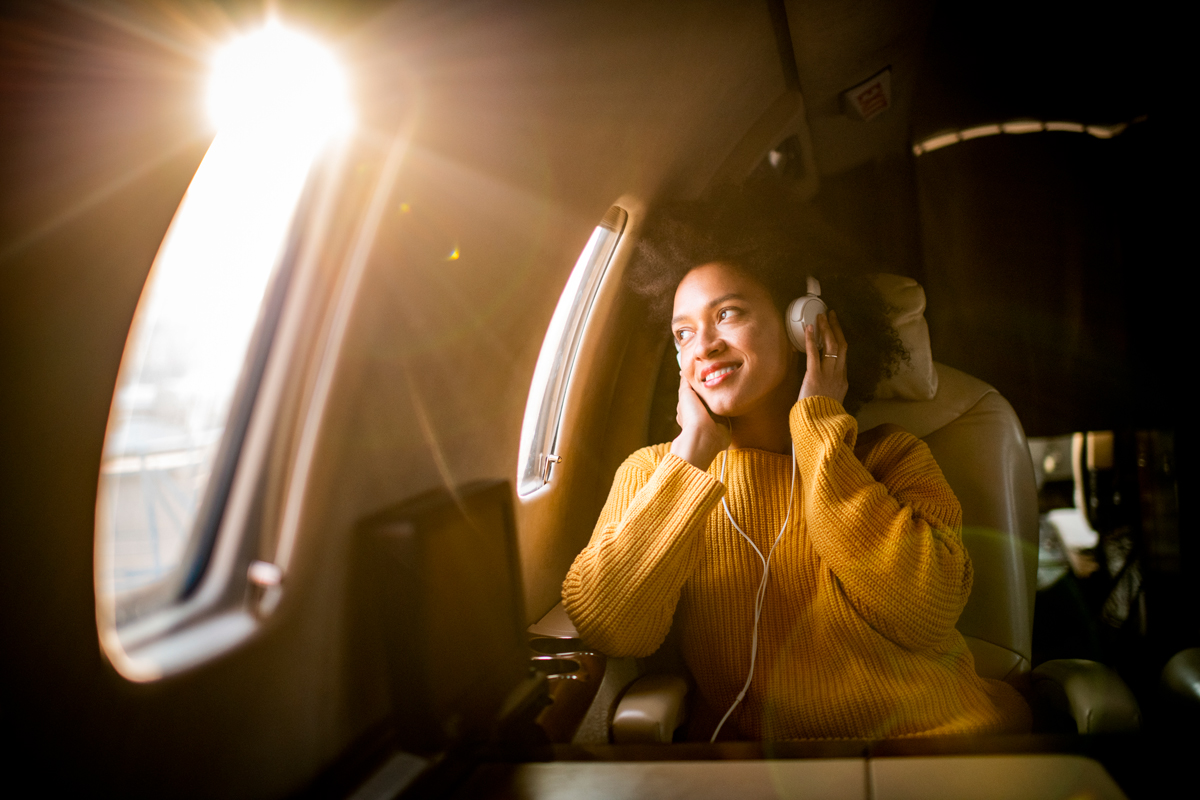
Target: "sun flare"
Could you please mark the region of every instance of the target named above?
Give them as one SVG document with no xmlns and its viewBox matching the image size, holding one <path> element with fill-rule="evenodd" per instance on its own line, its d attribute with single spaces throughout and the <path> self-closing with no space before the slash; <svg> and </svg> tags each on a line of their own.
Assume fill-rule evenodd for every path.
<svg viewBox="0 0 1200 800">
<path fill-rule="evenodd" d="M 308 134 L 322 139 L 331 134 L 344 131 L 353 123 L 346 74 L 329 49 L 310 37 L 272 21 L 257 31 L 241 36 L 218 51 L 214 59 L 208 95 L 208 112 L 219 129 L 244 128 Z"/>
</svg>

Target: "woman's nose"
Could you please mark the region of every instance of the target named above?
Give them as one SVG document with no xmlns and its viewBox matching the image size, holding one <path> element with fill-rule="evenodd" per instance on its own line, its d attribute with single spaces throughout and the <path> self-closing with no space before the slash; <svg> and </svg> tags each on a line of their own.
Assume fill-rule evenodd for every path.
<svg viewBox="0 0 1200 800">
<path fill-rule="evenodd" d="M 696 343 L 695 356 L 699 358 L 708 358 L 720 352 L 724 346 L 724 342 L 719 332 L 715 327 L 705 326 L 698 331 L 696 335 Z"/>
</svg>

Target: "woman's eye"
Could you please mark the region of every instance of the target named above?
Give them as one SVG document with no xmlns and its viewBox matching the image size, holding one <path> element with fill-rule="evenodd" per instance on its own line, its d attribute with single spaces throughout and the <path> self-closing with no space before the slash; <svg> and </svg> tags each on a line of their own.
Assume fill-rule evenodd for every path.
<svg viewBox="0 0 1200 800">
<path fill-rule="evenodd" d="M 688 340 L 691 336 L 693 332 L 686 330 L 681 330 L 676 332 L 676 339 L 679 344 L 682 344 Z"/>
<path fill-rule="evenodd" d="M 721 309 L 718 314 L 718 320 L 723 321 L 727 319 L 735 314 L 735 309 L 728 308 L 724 309 Z"/>
</svg>

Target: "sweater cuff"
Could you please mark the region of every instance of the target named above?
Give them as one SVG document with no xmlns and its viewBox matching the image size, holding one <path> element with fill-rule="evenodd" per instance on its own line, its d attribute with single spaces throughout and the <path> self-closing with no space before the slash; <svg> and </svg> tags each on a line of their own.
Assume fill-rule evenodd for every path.
<svg viewBox="0 0 1200 800">
<path fill-rule="evenodd" d="M 832 449 L 843 443 L 853 449 L 856 442 L 858 428 L 856 419 L 848 414 L 840 402 L 832 398 L 824 396 L 813 396 L 800 399 L 792 408 L 789 415 L 789 421 L 794 440 L 799 442 L 816 440 Z"/>
<path fill-rule="evenodd" d="M 725 493 L 725 486 L 721 481 L 707 472 L 699 469 L 685 460 L 668 451 L 657 467 L 650 481 L 658 484 L 657 489 L 678 500 L 675 507 L 683 509 L 689 508 L 702 509 L 701 515 L 706 516 Z"/>
</svg>

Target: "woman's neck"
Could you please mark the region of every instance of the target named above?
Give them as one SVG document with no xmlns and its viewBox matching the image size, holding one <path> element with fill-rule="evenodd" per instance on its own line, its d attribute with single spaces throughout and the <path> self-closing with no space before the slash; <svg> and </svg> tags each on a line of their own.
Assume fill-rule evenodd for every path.
<svg viewBox="0 0 1200 800">
<path fill-rule="evenodd" d="M 777 387 L 765 396 L 751 409 L 739 416 L 730 419 L 732 439 L 731 449 L 756 449 L 779 453 L 791 453 L 792 443 L 789 422 L 789 413 L 799 394 L 800 377 L 789 372 L 789 376 Z"/>
</svg>

